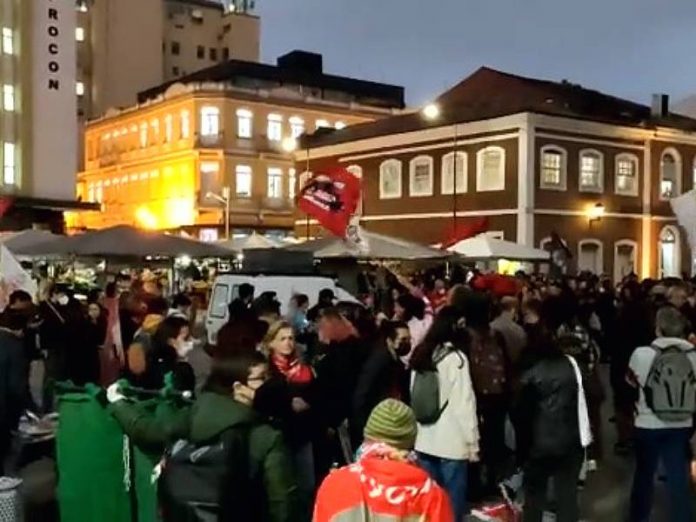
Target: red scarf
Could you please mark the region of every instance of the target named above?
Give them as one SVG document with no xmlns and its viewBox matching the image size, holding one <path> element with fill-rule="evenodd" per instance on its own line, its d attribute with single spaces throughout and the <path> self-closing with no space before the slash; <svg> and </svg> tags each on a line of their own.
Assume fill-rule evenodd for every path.
<svg viewBox="0 0 696 522">
<path fill-rule="evenodd" d="M 288 382 L 295 384 L 308 384 L 313 380 L 314 376 L 313 372 L 310 366 L 300 362 L 299 358 L 295 354 L 288 356 L 273 354 L 271 357 L 272 362 L 278 371 L 286 378 Z"/>
</svg>

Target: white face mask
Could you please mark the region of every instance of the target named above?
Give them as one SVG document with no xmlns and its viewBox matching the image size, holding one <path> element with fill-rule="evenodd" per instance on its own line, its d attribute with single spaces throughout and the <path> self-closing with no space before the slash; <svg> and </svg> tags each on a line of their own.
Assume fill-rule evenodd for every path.
<svg viewBox="0 0 696 522">
<path fill-rule="evenodd" d="M 69 297 L 65 295 L 58 296 L 57 303 L 62 306 L 66 306 L 69 302 Z"/>
<path fill-rule="evenodd" d="M 178 356 L 183 359 L 187 357 L 190 352 L 194 349 L 194 340 L 188 340 L 180 343 L 179 344 L 176 349 Z"/>
</svg>

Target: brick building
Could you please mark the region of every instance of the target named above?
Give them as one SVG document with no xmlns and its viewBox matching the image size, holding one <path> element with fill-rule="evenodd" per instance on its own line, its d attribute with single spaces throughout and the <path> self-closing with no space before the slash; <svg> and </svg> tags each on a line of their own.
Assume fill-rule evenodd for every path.
<svg viewBox="0 0 696 522">
<path fill-rule="evenodd" d="M 644 276 L 691 274 L 693 267 L 691 252 L 670 208 L 669 199 L 696 186 L 696 120 L 669 113 L 667 96 L 655 96 L 651 106 L 623 100 L 564 81 L 559 83 L 521 77 L 483 67 L 435 100 L 440 114 L 428 120 L 421 111 L 356 126 L 310 139 L 296 155 L 298 173 L 341 163 L 363 179 L 362 222 L 367 229 L 432 244 L 441 241 L 455 214 L 459 223 L 488 215 L 491 231 L 508 240 L 542 248 L 555 230 L 569 245 L 577 268 L 619 277 L 632 271 Z M 305 215 L 296 219 L 296 236 L 316 235 L 316 225 L 307 226 Z M 604 210 L 601 219 L 590 219 L 597 208 Z"/>
</svg>

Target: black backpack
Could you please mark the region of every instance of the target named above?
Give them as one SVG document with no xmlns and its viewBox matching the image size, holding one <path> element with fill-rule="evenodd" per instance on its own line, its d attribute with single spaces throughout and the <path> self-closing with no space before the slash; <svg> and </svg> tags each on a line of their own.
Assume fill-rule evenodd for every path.
<svg viewBox="0 0 696 522">
<path fill-rule="evenodd" d="M 259 512 L 265 504 L 259 497 L 258 481 L 250 459 L 250 427 L 229 429 L 217 439 L 205 444 L 197 444 L 181 439 L 167 450 L 159 483 L 159 498 L 164 522 L 213 522 L 233 520 L 242 522 L 264 520 Z"/>
</svg>

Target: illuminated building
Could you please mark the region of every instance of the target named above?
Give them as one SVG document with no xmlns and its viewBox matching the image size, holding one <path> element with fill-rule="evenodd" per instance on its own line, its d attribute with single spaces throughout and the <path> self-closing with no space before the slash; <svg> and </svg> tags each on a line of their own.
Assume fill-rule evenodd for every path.
<svg viewBox="0 0 696 522">
<path fill-rule="evenodd" d="M 220 195 L 229 194 L 231 228 L 233 233 L 254 230 L 288 232 L 293 228 L 295 173 L 287 143 L 307 132 L 312 133 L 323 127 L 340 128 L 400 113 L 404 106 L 403 88 L 324 74 L 321 55 L 296 51 L 278 59 L 277 66 L 233 60 L 139 93 L 139 104 L 118 111 L 110 110 L 104 117 L 88 123 L 85 134 L 85 170 L 78 175 L 78 192 L 83 200 L 102 204 L 102 212 L 91 212 L 71 217 L 71 227 L 94 229 L 120 224 L 130 224 L 159 229 L 184 229 L 207 240 L 222 237 L 225 224 L 225 204 Z"/>
<path fill-rule="evenodd" d="M 650 106 L 621 99 L 565 81 L 557 82 L 522 77 L 483 67 L 442 95 L 422 112 L 412 112 L 309 139 L 310 155 L 309 172 L 340 164 L 363 179 L 361 223 L 369 230 L 428 244 L 442 242 L 453 224 L 470 225 L 487 216 L 490 235 L 529 246 L 548 248 L 554 231 L 564 239 L 573 255 L 570 271 L 589 271 L 619 280 L 631 272 L 643 277 L 662 277 L 696 273 L 695 255 L 671 208 L 669 200 L 696 187 L 696 120 L 670 112 L 667 95 L 655 95 Z M 320 234 L 317 224 L 298 212 L 295 232 L 299 238 Z M 307 160 L 301 151 L 295 154 L 299 181 L 306 178 Z"/>
<path fill-rule="evenodd" d="M 75 29 L 75 0 L 56 0 L 50 3 L 33 0 L 1 0 L 0 5 L 0 199 L 12 204 L 0 218 L 0 230 L 14 230 L 39 226 L 61 231 L 63 224 L 62 210 L 89 207 L 76 200 L 74 188 L 76 171 L 77 145 L 76 101 L 75 88 L 76 68 Z"/>
</svg>

